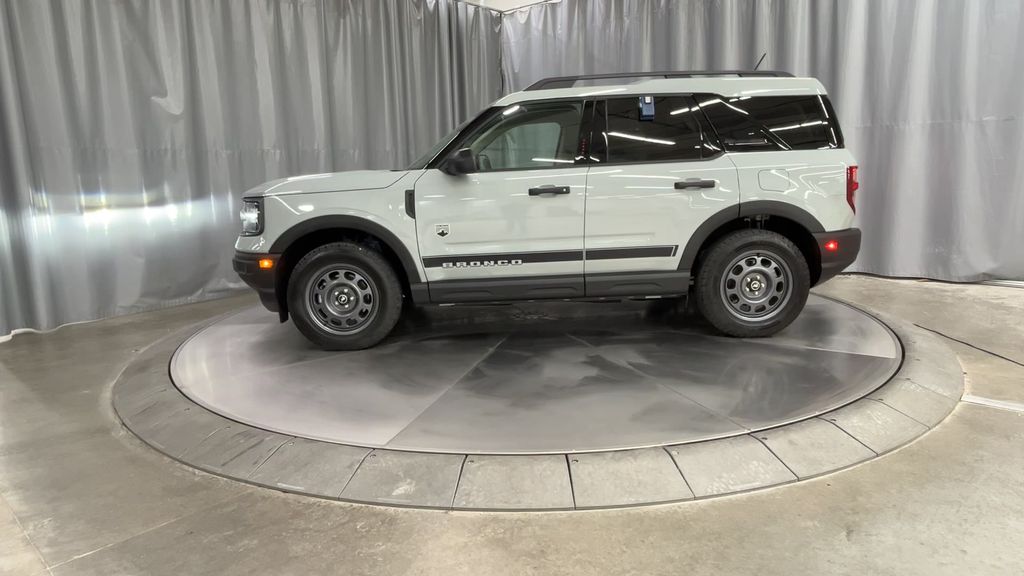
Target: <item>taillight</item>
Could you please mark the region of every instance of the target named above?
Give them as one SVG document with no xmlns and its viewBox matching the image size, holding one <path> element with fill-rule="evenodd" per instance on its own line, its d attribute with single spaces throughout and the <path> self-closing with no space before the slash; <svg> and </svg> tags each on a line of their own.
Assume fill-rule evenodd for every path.
<svg viewBox="0 0 1024 576">
<path fill-rule="evenodd" d="M 858 166 L 852 165 L 847 167 L 846 180 L 846 199 L 851 209 L 856 214 L 855 198 L 855 194 L 859 187 L 858 176 Z"/>
</svg>

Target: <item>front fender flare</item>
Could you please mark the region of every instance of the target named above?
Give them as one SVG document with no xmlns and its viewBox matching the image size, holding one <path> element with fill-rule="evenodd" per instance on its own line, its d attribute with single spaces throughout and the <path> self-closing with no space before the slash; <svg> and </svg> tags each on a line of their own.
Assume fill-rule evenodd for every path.
<svg viewBox="0 0 1024 576">
<path fill-rule="evenodd" d="M 347 215 L 326 215 L 312 218 L 299 223 L 286 230 L 273 243 L 270 249 L 270 253 L 282 253 L 297 240 L 311 233 L 324 230 L 339 229 L 346 229 L 359 231 L 376 237 L 390 249 L 398 258 L 410 283 L 415 284 L 422 282 L 415 260 L 403 242 L 389 230 L 382 225 L 362 217 Z"/>
</svg>

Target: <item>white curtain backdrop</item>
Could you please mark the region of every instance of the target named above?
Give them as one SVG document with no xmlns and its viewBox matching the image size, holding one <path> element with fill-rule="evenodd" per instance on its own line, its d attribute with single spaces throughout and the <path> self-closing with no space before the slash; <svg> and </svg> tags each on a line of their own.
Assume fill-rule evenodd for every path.
<svg viewBox="0 0 1024 576">
<path fill-rule="evenodd" d="M 503 94 L 551 75 L 665 69 L 748 68 L 766 51 L 764 66 L 817 77 L 826 85 L 841 116 L 847 143 L 861 162 L 858 222 L 866 234 L 857 270 L 887 275 L 970 281 L 988 278 L 1024 279 L 1024 124 L 1024 3 L 1016 0 L 564 0 L 503 14 L 451 0 L 0 0 L 0 335 L 19 327 L 41 328 L 201 299 L 241 286 L 230 265 L 239 195 L 248 187 L 279 176 L 357 168 L 386 168 L 404 165 L 446 131 Z"/>
<path fill-rule="evenodd" d="M 20 327 L 49 328 L 60 324 L 193 301 L 244 286 L 231 269 L 239 197 L 251 186 L 282 176 L 359 168 L 395 168 L 412 160 L 465 117 L 474 114 L 500 95 L 499 16 L 488 10 L 447 0 L 0 0 L 0 336 Z"/>
<path fill-rule="evenodd" d="M 819 78 L 830 92 L 849 147 L 859 160 L 858 224 L 864 232 L 862 253 L 853 269 L 882 275 L 970 281 L 992 278 L 1024 279 L 1024 40 L 1024 4 L 1018 0 L 563 0 L 507 14 L 502 23 L 503 75 L 507 90 L 518 90 L 543 77 L 586 73 L 655 70 L 751 68 L 766 51 L 763 67 Z"/>
</svg>

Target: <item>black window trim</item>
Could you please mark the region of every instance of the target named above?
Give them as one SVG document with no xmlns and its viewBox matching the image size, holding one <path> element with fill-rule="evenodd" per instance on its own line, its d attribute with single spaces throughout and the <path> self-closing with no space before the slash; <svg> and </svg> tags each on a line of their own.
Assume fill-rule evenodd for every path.
<svg viewBox="0 0 1024 576">
<path fill-rule="evenodd" d="M 437 169 L 455 152 L 461 148 L 466 139 L 478 126 L 512 106 L 546 103 L 569 102 L 578 102 L 582 104 L 579 132 L 577 136 L 576 150 L 578 154 L 585 127 L 589 127 L 591 119 L 587 118 L 588 110 L 592 115 L 593 99 L 582 96 L 530 100 L 502 106 L 491 106 L 466 125 L 424 168 L 424 170 Z M 561 169 L 570 169 L 590 164 L 589 159 L 582 159 L 577 155 L 574 163 L 561 165 L 518 168 L 499 169 L 477 172 L 483 174 L 510 172 L 522 172 Z"/>
<path fill-rule="evenodd" d="M 829 98 L 826 94 L 818 94 L 817 97 L 824 107 L 830 127 L 833 131 L 836 139 L 836 145 L 835 149 L 841 149 L 845 148 L 845 141 L 838 118 Z"/>
<path fill-rule="evenodd" d="M 585 155 L 576 157 L 576 162 L 570 165 L 492 170 L 484 173 L 562 169 L 583 166 L 615 166 L 644 164 L 697 163 L 715 159 L 727 153 L 753 153 L 737 150 L 727 151 L 717 129 L 707 116 L 702 104 L 708 97 L 725 101 L 730 97 L 714 93 L 698 93 L 658 91 L 652 92 L 609 95 L 598 98 L 584 95 L 527 100 L 502 106 L 490 106 L 465 126 L 436 156 L 427 163 L 423 170 L 437 169 L 453 152 L 457 151 L 469 133 L 476 129 L 478 125 L 511 106 L 518 104 L 565 102 L 581 102 L 583 106 L 577 151 L 589 127 L 590 132 L 587 137 L 588 149 Z M 594 140 L 594 121 L 599 109 L 606 115 L 605 103 L 609 100 L 631 97 L 633 96 L 691 97 L 701 109 L 701 114 L 697 116 L 701 131 L 701 142 L 712 142 L 719 150 L 711 155 L 704 155 L 704 147 L 700 159 L 679 159 L 669 160 L 607 163 L 607 146 L 600 160 L 596 161 L 590 159 Z M 825 94 L 807 94 L 793 94 L 792 96 L 817 96 L 824 104 L 830 126 L 836 135 L 837 149 L 845 148 L 845 140 L 832 104 Z M 784 152 L 792 149 L 758 120 L 751 120 L 778 148 L 774 150 L 759 150 L 755 152 Z"/>
</svg>

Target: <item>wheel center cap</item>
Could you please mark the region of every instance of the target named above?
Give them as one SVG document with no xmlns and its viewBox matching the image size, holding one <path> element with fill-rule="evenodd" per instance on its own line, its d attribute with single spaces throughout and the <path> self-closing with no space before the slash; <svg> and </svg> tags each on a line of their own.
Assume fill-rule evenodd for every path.
<svg viewBox="0 0 1024 576">
<path fill-rule="evenodd" d="M 757 296 L 764 288 L 765 284 L 764 278 L 761 275 L 755 274 L 746 278 L 746 287 L 747 291 Z"/>
<path fill-rule="evenodd" d="M 347 309 L 353 299 L 353 298 L 346 289 L 337 289 L 332 294 L 334 305 L 344 309 Z"/>
</svg>

